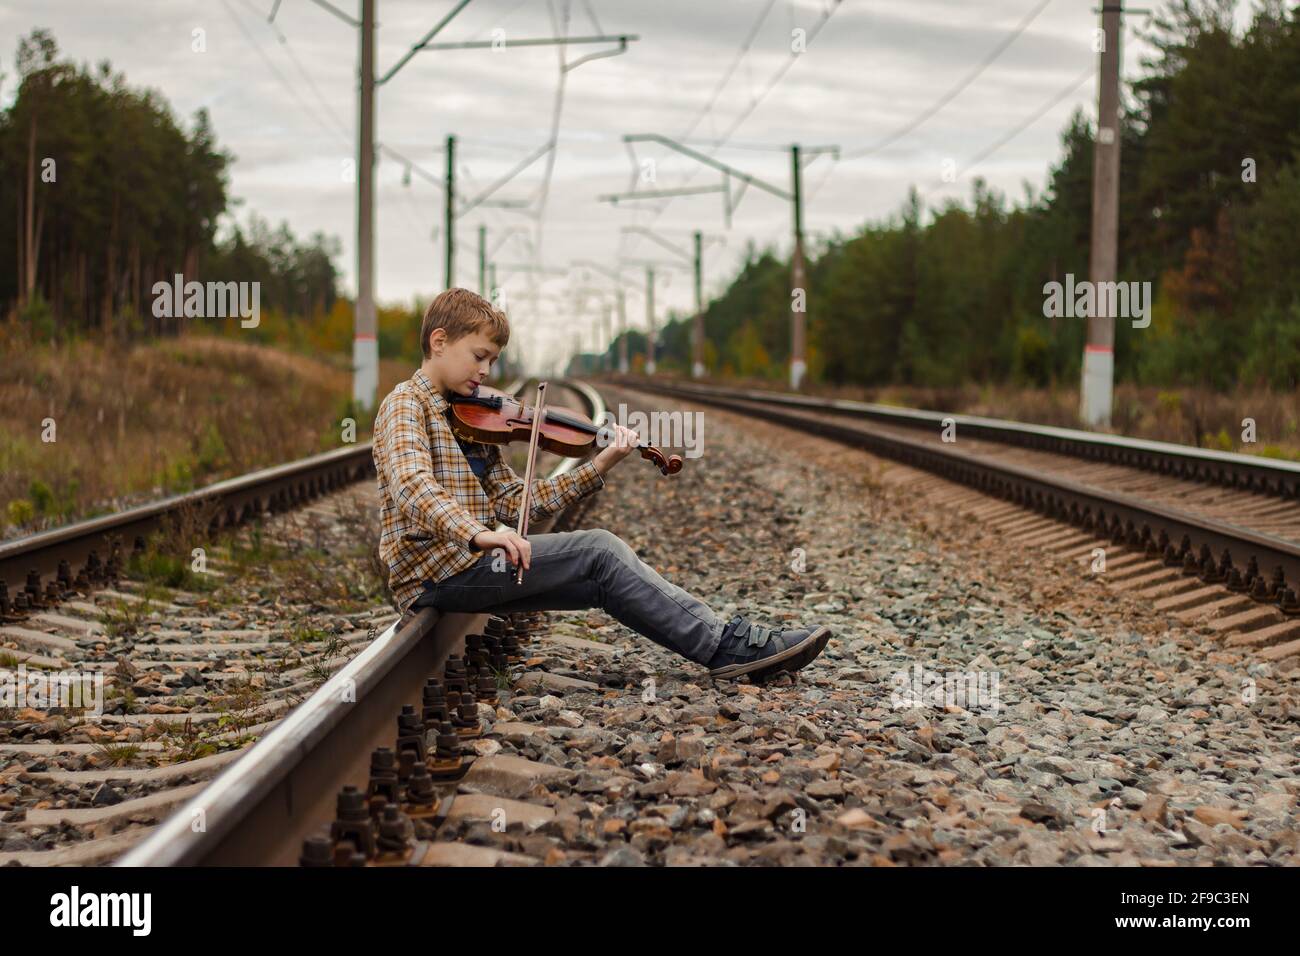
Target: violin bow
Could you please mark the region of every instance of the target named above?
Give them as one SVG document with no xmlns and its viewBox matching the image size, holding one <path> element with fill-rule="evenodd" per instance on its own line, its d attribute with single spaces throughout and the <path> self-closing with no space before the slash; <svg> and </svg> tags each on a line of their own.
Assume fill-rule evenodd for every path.
<svg viewBox="0 0 1300 956">
<path fill-rule="evenodd" d="M 543 414 L 545 391 L 547 383 L 541 380 L 538 385 L 531 430 L 517 530 L 517 534 L 522 538 L 526 536 L 531 505 L 531 484 L 534 471 L 539 432 Z M 517 572 L 516 583 L 521 585 L 523 576 L 523 564 L 521 560 Z"/>
</svg>

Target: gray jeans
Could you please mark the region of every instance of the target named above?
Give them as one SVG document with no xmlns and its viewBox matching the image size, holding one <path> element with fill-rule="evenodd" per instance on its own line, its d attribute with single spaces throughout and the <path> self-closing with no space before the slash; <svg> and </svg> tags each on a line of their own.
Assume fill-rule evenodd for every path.
<svg viewBox="0 0 1300 956">
<path fill-rule="evenodd" d="M 504 614 L 517 611 L 576 610 L 600 607 L 624 625 L 659 644 L 699 664 L 706 664 L 718 647 L 725 622 L 697 597 L 664 579 L 620 538 L 603 529 L 528 535 L 532 556 L 522 584 L 516 584 L 516 569 L 504 554 L 486 554 L 474 565 L 437 583 L 425 581 L 424 591 L 411 606 L 430 606 L 449 612 L 490 612 Z"/>
</svg>

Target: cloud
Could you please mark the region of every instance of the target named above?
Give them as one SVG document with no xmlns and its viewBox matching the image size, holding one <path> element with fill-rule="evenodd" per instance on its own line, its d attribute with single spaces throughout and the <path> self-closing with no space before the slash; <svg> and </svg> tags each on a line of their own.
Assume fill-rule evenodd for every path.
<svg viewBox="0 0 1300 956">
<path fill-rule="evenodd" d="M 209 109 L 220 143 L 236 155 L 230 187 L 243 206 L 304 236 L 320 230 L 342 239 L 345 284 L 354 283 L 355 195 L 341 173 L 355 150 L 357 39 L 354 29 L 305 0 L 283 1 L 275 23 L 287 43 L 265 22 L 272 0 L 10 0 L 0 14 L 0 34 L 16 38 L 41 25 L 52 29 L 64 54 L 92 64 L 107 57 L 132 85 L 154 87 L 187 119 L 200 107 Z M 789 185 L 789 154 L 749 147 L 805 142 L 860 147 L 876 142 L 915 116 L 978 64 L 1034 6 L 1033 0 L 910 0 L 905 4 L 847 0 L 761 103 L 749 108 L 790 54 L 791 29 L 810 29 L 830 3 L 774 3 L 709 115 L 694 125 L 693 147 L 703 150 L 742 113 L 748 114 L 718 158 L 782 186 Z M 543 227 L 542 259 L 560 267 L 579 257 L 610 261 L 624 224 L 654 222 L 655 228 L 685 243 L 691 229 L 725 232 L 718 195 L 676 199 L 657 217 L 646 207 L 600 204 L 596 195 L 627 189 L 631 168 L 621 135 L 635 131 L 680 135 L 692 126 L 767 4 L 753 0 L 579 0 L 571 4 L 570 35 L 585 35 L 600 31 L 640 34 L 626 54 L 582 65 L 566 77 L 563 113 Z M 910 184 L 936 181 L 944 156 L 962 163 L 1036 110 L 1093 59 L 1089 41 L 1098 19 L 1087 4 L 1055 2 L 966 90 L 925 124 L 875 156 L 834 165 L 822 158 L 806 172 L 808 230 L 849 232 L 899 209 Z M 483 188 L 548 138 L 558 82 L 555 48 L 419 52 L 378 95 L 378 138 L 437 174 L 443 169 L 442 146 L 448 133 L 459 136 L 463 193 Z M 442 249 L 428 238 L 441 221 L 441 192 L 416 177 L 404 188 L 400 163 L 381 156 L 377 176 L 377 291 L 382 301 L 405 301 L 441 286 Z M 1059 154 L 1059 132 L 1076 106 L 1091 112 L 1096 86 L 1089 81 L 975 171 L 1016 198 L 1025 179 L 1040 189 Z M 711 247 L 705 286 L 717 290 L 740 264 L 747 238 L 789 249 L 789 204 L 751 190 L 738 209 L 725 247 Z M 512 39 L 552 35 L 546 5 L 517 0 L 477 0 L 450 24 L 438 40 L 489 39 L 497 27 Z M 416 0 L 380 0 L 377 70 L 388 70 L 448 7 Z M 490 238 L 530 220 L 508 211 L 480 209 L 459 223 L 458 282 L 477 283 L 476 227 L 486 223 Z M 636 155 L 657 158 L 661 184 L 713 185 L 720 177 L 664 150 L 646 145 Z M 498 194 L 512 199 L 538 196 L 547 164 L 540 162 Z M 684 274 L 656 296 L 662 311 L 690 307 L 690 283 Z M 568 346 L 572 330 L 558 312 L 537 331 L 541 338 Z M 930 200 L 969 195 L 970 177 L 931 193 Z M 207 53 L 191 52 L 192 30 L 206 30 Z M 1136 73 L 1138 50 L 1128 41 L 1125 70 Z M 629 306 L 634 326 L 644 321 L 641 308 Z M 570 59 L 599 48 L 573 47 Z"/>
</svg>

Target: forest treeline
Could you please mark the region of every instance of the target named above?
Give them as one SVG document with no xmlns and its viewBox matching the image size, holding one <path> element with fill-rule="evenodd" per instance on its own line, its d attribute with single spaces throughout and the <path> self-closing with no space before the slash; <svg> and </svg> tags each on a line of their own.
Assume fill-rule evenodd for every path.
<svg viewBox="0 0 1300 956">
<path fill-rule="evenodd" d="M 1280 1 L 1258 4 L 1249 28 L 1233 32 L 1233 0 L 1182 0 L 1166 6 L 1147 33 L 1158 51 L 1125 86 L 1121 158 L 1119 279 L 1151 283 L 1155 298 L 1150 327 L 1134 329 L 1125 319 L 1116 322 L 1116 377 L 1143 384 L 1227 387 L 1239 382 L 1293 390 L 1300 382 L 1300 273 L 1294 249 L 1300 206 L 1300 22 Z M 828 243 L 810 262 L 808 296 L 809 378 L 836 384 L 948 386 L 972 382 L 1077 385 L 1086 328 L 1084 319 L 1044 317 L 1045 283 L 1088 278 L 1094 127 L 1078 112 L 1062 134 L 1062 154 L 1043 193 L 1014 204 L 976 179 L 968 202 L 952 201 L 928 214 L 913 191 L 894 217 Z M 790 351 L 790 262 L 768 250 L 754 250 L 726 292 L 709 304 L 705 318 L 710 365 L 722 373 L 785 381 Z M 684 317 L 663 329 L 656 358 L 661 368 L 689 369 L 690 320 Z"/>
<path fill-rule="evenodd" d="M 286 223 L 276 229 L 253 213 L 217 237 L 218 219 L 237 204 L 229 194 L 228 169 L 233 157 L 219 148 L 206 110 L 198 111 L 188 129 L 177 120 L 166 102 L 156 91 L 131 89 L 106 60 L 92 68 L 60 59 L 55 39 L 47 31 L 37 30 L 19 41 L 15 62 L 19 86 L 13 104 L 0 113 L 0 183 L 0 315 L 13 315 L 36 341 L 94 334 L 121 340 L 178 333 L 195 318 L 154 316 L 152 285 L 180 273 L 188 281 L 258 281 L 262 313 L 294 318 L 288 325 L 305 334 L 336 306 L 338 241 L 318 233 L 305 241 L 295 238 Z M 252 338 L 283 334 L 287 323 L 265 323 Z"/>
<path fill-rule="evenodd" d="M 227 179 L 233 157 L 221 149 L 205 111 L 183 125 L 156 91 L 131 89 L 105 62 L 92 69 L 60 60 L 53 38 L 39 29 L 18 43 L 18 93 L 0 121 L 0 310 L 38 339 L 82 334 L 128 338 L 179 332 L 185 318 L 156 318 L 150 309 L 152 283 L 180 272 L 188 279 L 260 281 L 262 311 L 276 318 L 240 335 L 345 353 L 351 348 L 352 304 L 338 294 L 338 240 L 317 233 L 305 241 L 252 215 L 238 223 Z M 1300 383 L 1300 273 L 1292 250 L 1300 203 L 1300 18 L 1280 0 L 1257 1 L 1247 28 L 1233 29 L 1234 0 L 1167 1 L 1147 32 L 1155 52 L 1123 86 L 1119 279 L 1151 283 L 1154 295 L 1149 328 L 1116 322 L 1116 375 L 1137 384 L 1229 387 L 1240 382 L 1294 390 Z M 894 215 L 823 243 L 808 255 L 808 381 L 850 385 L 1077 384 L 1085 331 L 1084 319 L 1044 316 L 1045 283 L 1088 277 L 1094 126 L 1082 110 L 1068 122 L 1045 189 L 1015 202 L 975 178 L 969 198 L 926 209 L 914 189 Z M 742 269 L 705 312 L 708 365 L 713 373 L 785 381 L 789 356 L 791 295 L 788 258 L 752 247 Z M 418 304 L 379 310 L 380 353 L 418 358 Z M 660 331 L 657 361 L 664 370 L 689 368 L 690 318 L 677 316 Z M 645 337 L 633 331 L 629 352 L 644 353 Z"/>
</svg>

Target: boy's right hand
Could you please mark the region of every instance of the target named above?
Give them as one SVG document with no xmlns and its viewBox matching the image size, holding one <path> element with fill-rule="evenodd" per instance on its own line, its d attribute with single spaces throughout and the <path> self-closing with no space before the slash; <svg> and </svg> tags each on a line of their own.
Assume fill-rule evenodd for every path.
<svg viewBox="0 0 1300 956">
<path fill-rule="evenodd" d="M 473 544 L 482 551 L 491 551 L 497 548 L 502 548 L 511 563 L 516 567 L 522 566 L 525 570 L 529 569 L 531 556 L 531 543 L 513 531 L 506 530 L 499 532 L 489 531 L 477 533 L 472 540 Z"/>
</svg>

